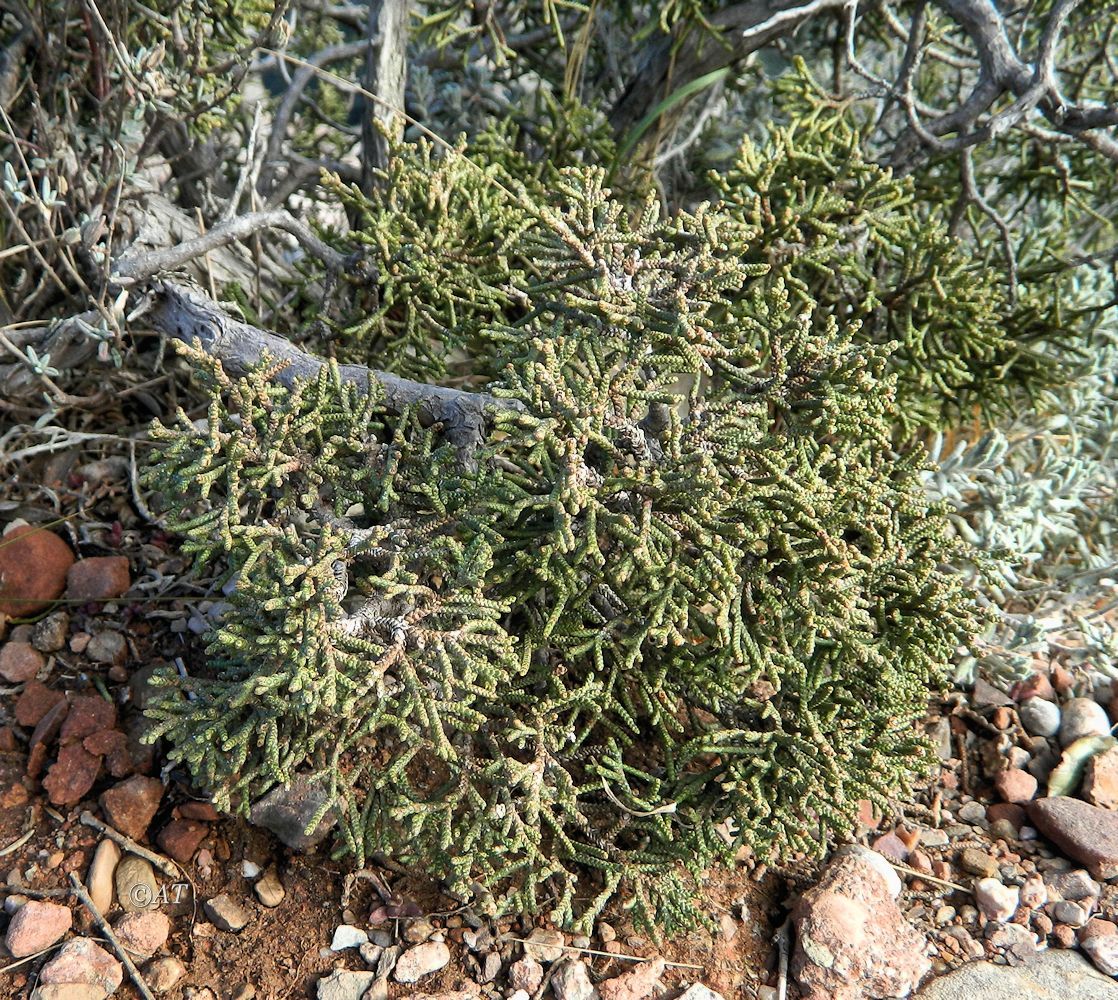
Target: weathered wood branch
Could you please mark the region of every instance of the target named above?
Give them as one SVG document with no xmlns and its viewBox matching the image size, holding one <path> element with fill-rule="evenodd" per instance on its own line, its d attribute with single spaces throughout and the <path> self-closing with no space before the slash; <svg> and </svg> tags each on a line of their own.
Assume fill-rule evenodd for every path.
<svg viewBox="0 0 1118 1000">
<path fill-rule="evenodd" d="M 163 280 L 152 284 L 153 306 L 147 317 L 155 329 L 187 344 L 198 341 L 204 351 L 219 360 L 228 372 L 241 376 L 259 362 L 264 354 L 287 365 L 276 379 L 289 388 L 298 379 L 313 379 L 327 362 L 304 351 L 281 336 L 237 320 L 200 292 L 173 281 Z M 472 466 L 474 453 L 484 438 L 486 422 L 498 414 L 524 412 L 520 403 L 487 394 L 422 383 L 358 365 L 339 365 L 341 378 L 366 393 L 376 386 L 390 412 L 399 413 L 412 406 L 418 406 L 421 417 L 427 423 L 439 423 L 464 463 Z"/>
<path fill-rule="evenodd" d="M 922 124 L 913 119 L 907 132 L 899 138 L 891 162 L 896 168 L 910 168 L 920 147 L 940 153 L 960 152 L 989 140 L 1011 128 L 1024 124 L 1035 108 L 1057 132 L 1075 137 L 1109 158 L 1118 160 L 1118 143 L 1107 133 L 1091 131 L 1118 126 L 1118 104 L 1077 104 L 1066 99 L 1060 89 L 1055 61 L 1058 44 L 1071 14 L 1080 0 L 1059 0 L 1048 15 L 1033 63 L 1026 62 L 1010 40 L 1003 15 L 992 0 L 936 0 L 937 4 L 957 22 L 974 47 L 981 70 L 970 96 L 957 109 Z M 1015 99 L 1012 106 L 977 123 L 982 116 L 1005 94 Z M 937 137 L 954 132 L 955 136 L 944 141 Z"/>
<path fill-rule="evenodd" d="M 364 88 L 377 97 L 375 101 L 362 97 L 362 190 L 371 195 L 374 185 L 375 171 L 384 169 L 388 166 L 389 151 L 387 135 L 399 136 L 403 129 L 403 120 L 395 109 L 403 109 L 405 101 L 406 65 L 408 30 L 408 0 L 371 0 L 368 6 L 367 33 L 369 48 L 366 58 Z"/>
</svg>

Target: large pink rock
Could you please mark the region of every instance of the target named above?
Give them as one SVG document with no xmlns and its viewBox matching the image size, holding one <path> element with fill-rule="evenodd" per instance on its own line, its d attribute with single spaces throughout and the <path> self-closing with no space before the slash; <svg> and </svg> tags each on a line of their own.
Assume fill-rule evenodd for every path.
<svg viewBox="0 0 1118 1000">
<path fill-rule="evenodd" d="M 1055 796 L 1032 801 L 1027 808 L 1033 826 L 1070 858 L 1085 865 L 1095 878 L 1108 880 L 1118 875 L 1118 812 L 1096 806 L 1080 800 L 1062 796 Z"/>
<path fill-rule="evenodd" d="M 884 877 L 875 868 L 857 855 L 847 855 L 829 864 L 816 886 L 806 892 L 795 905 L 792 916 L 797 932 L 791 970 L 806 1000 L 880 1000 L 907 997 L 930 968 L 926 939 L 910 925 L 895 903 Z"/>
<path fill-rule="evenodd" d="M 127 913 L 116 921 L 114 929 L 120 942 L 127 948 L 142 955 L 146 958 L 151 956 L 167 943 L 171 927 L 169 917 L 158 911 L 141 911 Z"/>
<path fill-rule="evenodd" d="M 658 957 L 650 961 L 642 963 L 633 969 L 619 976 L 603 981 L 598 987 L 601 1000 L 643 1000 L 659 996 L 662 990 L 660 981 L 665 969 L 665 962 L 663 958 Z"/>
<path fill-rule="evenodd" d="M 14 958 L 23 958 L 48 948 L 59 940 L 72 928 L 72 915 L 69 907 L 46 901 L 31 900 L 25 903 L 13 915 L 8 927 L 4 943 Z"/>
<path fill-rule="evenodd" d="M 39 984 L 87 984 L 99 987 L 111 995 L 123 982 L 123 967 L 116 959 L 88 938 L 75 938 L 65 944 L 55 957 L 45 964 L 41 970 Z"/>
</svg>

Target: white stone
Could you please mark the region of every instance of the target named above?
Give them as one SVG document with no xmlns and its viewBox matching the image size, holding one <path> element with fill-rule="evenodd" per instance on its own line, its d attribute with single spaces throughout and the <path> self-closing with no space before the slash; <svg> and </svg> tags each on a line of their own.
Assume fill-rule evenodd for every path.
<svg viewBox="0 0 1118 1000">
<path fill-rule="evenodd" d="M 973 886 L 977 906 L 988 919 L 999 922 L 1008 921 L 1016 912 L 1019 902 L 1020 891 L 1018 887 L 1003 885 L 998 879 L 992 877 L 979 880 Z"/>
<path fill-rule="evenodd" d="M 1098 935 L 1089 938 L 1081 943 L 1081 949 L 1098 969 L 1106 975 L 1118 977 L 1118 935 Z"/>
<path fill-rule="evenodd" d="M 1059 739 L 1061 746 L 1066 747 L 1083 737 L 1109 735 L 1110 725 L 1105 709 L 1091 698 L 1073 698 L 1064 704 L 1059 731 Z"/>
<path fill-rule="evenodd" d="M 578 959 L 568 959 L 557 964 L 551 977 L 551 988 L 557 1000 L 598 1000 L 599 994 L 591 982 L 586 964 Z"/>
<path fill-rule="evenodd" d="M 724 1000 L 722 995 L 710 989 L 706 986 L 702 984 L 694 984 L 678 997 L 678 1000 Z"/>
<path fill-rule="evenodd" d="M 408 949 L 398 960 L 394 973 L 396 981 L 402 983 L 413 983 L 424 977 L 445 967 L 450 962 L 450 951 L 444 942 L 427 942 Z"/>
<path fill-rule="evenodd" d="M 260 875 L 262 869 L 257 864 L 247 859 L 243 859 L 241 866 L 242 876 L 247 879 L 254 879 Z"/>
<path fill-rule="evenodd" d="M 1061 722 L 1061 714 L 1059 706 L 1049 701 L 1036 697 L 1031 697 L 1021 702 L 1018 711 L 1021 722 L 1026 731 L 1032 735 L 1048 737 L 1053 736 L 1059 731 Z"/>
<path fill-rule="evenodd" d="M 530 933 L 524 946 L 525 953 L 530 955 L 538 961 L 544 964 L 548 964 L 561 958 L 564 954 L 565 938 L 561 932 L 542 928 L 537 928 Z"/>
<path fill-rule="evenodd" d="M 337 970 L 330 975 L 319 980 L 317 984 L 317 994 L 318 1000 L 360 1000 L 375 981 L 375 974 L 371 972 L 356 972 L 344 970 Z"/>
<path fill-rule="evenodd" d="M 365 931 L 352 925 L 343 924 L 336 927 L 330 947 L 331 951 L 337 952 L 353 948 L 358 948 L 362 945 L 368 943 L 368 936 Z"/>
</svg>

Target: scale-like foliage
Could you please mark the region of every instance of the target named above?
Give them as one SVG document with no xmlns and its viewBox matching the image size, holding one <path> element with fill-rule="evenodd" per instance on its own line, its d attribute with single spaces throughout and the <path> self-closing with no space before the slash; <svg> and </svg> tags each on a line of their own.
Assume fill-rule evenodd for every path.
<svg viewBox="0 0 1118 1000">
<path fill-rule="evenodd" d="M 468 200 L 477 172 L 420 155 L 394 168 L 402 181 L 433 178 L 430 217 L 397 223 L 432 248 L 422 265 L 469 330 L 494 394 L 522 404 L 494 420 L 472 466 L 413 414 L 391 415 L 375 394 L 363 399 L 330 368 L 291 393 L 275 386 L 266 367 L 237 383 L 200 354 L 191 355 L 212 401 L 205 428 L 186 419 L 155 431 L 164 446 L 152 474 L 191 550 L 240 574 L 204 677 L 161 676 L 154 731 L 223 804 L 239 805 L 298 773 L 317 775 L 344 806 L 342 847 L 358 861 L 379 850 L 445 879 L 452 891 L 502 910 L 547 904 L 558 921 L 588 920 L 617 893 L 644 919 L 674 926 L 694 917 L 683 877 L 748 845 L 758 856 L 822 849 L 828 835 L 849 830 L 862 797 L 883 804 L 927 759 L 913 723 L 959 642 L 976 627 L 967 593 L 949 571 L 945 513 L 925 500 L 919 454 L 897 453 L 894 344 L 869 343 L 835 313 L 822 319 L 758 260 L 772 234 L 718 205 L 662 219 L 654 197 L 636 205 L 610 197 L 601 170 L 569 167 L 552 178 L 546 197 L 505 206 L 480 201 L 469 225 L 493 236 L 470 252 L 481 270 L 458 265 L 462 222 L 444 209 Z M 404 258 L 380 286 L 398 295 L 414 258 Z M 470 293 L 496 271 L 506 293 Z M 522 270 L 485 255 L 497 247 Z"/>
<path fill-rule="evenodd" d="M 748 258 L 770 263 L 772 280 L 782 279 L 818 322 L 858 324 L 855 340 L 878 344 L 895 342 L 890 364 L 898 376 L 898 401 L 903 431 L 953 427 L 979 409 L 986 416 L 1003 416 L 1021 399 L 1066 380 L 1067 345 L 1084 340 L 1083 326 L 1062 307 L 1064 296 L 1048 282 L 1038 280 L 1010 290 L 1003 267 L 977 255 L 948 233 L 938 201 L 917 198 L 912 178 L 899 178 L 867 157 L 849 107 L 825 100 L 801 63 L 778 87 L 797 125 L 775 130 L 763 145 L 745 139 L 730 170 L 711 179 L 726 209 L 767 234 Z"/>
</svg>

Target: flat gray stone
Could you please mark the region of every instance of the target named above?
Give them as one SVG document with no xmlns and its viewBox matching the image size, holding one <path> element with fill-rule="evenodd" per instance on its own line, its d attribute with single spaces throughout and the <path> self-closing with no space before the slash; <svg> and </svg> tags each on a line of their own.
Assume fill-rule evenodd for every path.
<svg viewBox="0 0 1118 1000">
<path fill-rule="evenodd" d="M 1040 952 L 1026 964 L 1018 966 L 1002 966 L 987 962 L 970 963 L 952 973 L 935 979 L 915 995 L 923 1000 L 1034 1000 L 1118 1000 L 1118 982 L 1096 970 L 1076 952 L 1050 949 Z"/>
<path fill-rule="evenodd" d="M 343 970 L 337 970 L 330 975 L 319 980 L 317 984 L 317 994 L 318 1000 L 361 1000 L 375 981 L 375 974 L 371 972 L 359 972 Z"/>
<path fill-rule="evenodd" d="M 299 852 L 310 851 L 326 837 L 337 821 L 336 809 L 329 810 L 310 834 L 305 832 L 309 823 L 327 801 L 329 793 L 324 780 L 312 781 L 300 775 L 288 786 L 277 787 L 254 803 L 250 812 L 250 823 L 270 830 L 287 846 Z"/>
</svg>

